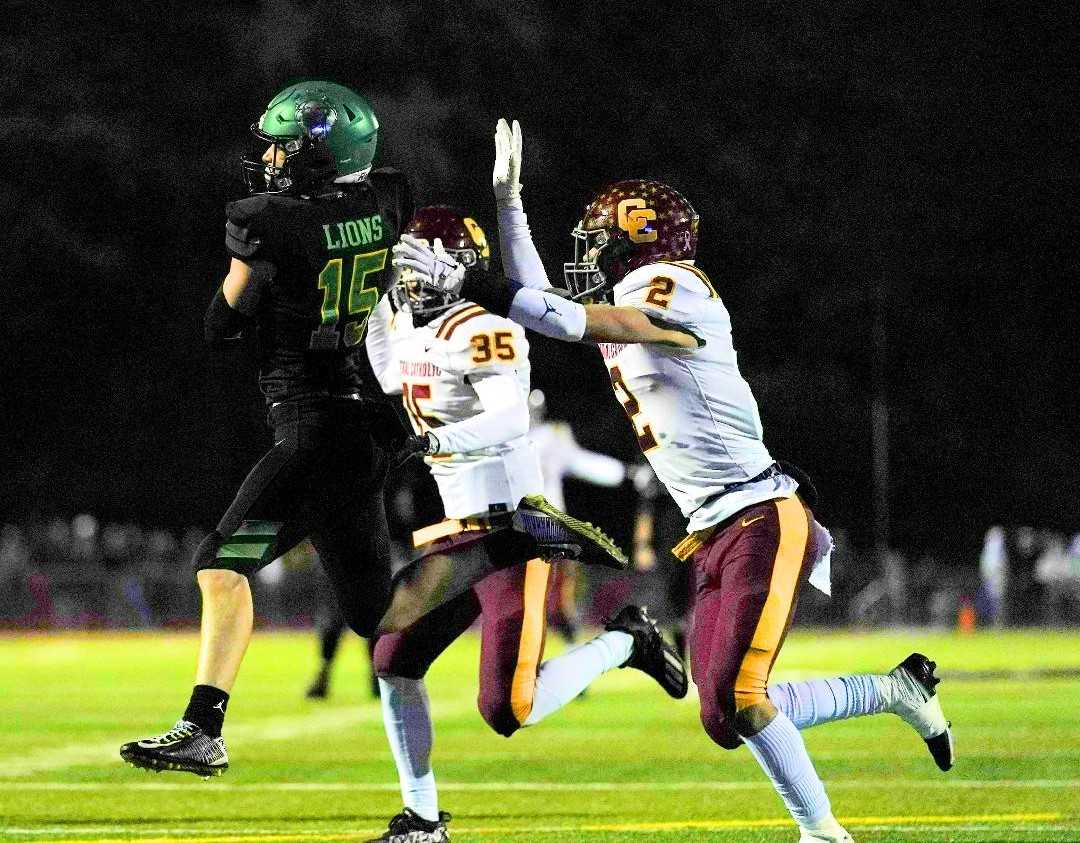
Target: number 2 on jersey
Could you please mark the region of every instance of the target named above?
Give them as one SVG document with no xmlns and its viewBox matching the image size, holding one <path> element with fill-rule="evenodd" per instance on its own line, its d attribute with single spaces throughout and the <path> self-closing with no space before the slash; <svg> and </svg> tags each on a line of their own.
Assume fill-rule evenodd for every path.
<svg viewBox="0 0 1080 843">
<path fill-rule="evenodd" d="M 609 375 L 618 398 L 620 393 L 625 396 L 625 400 L 620 400 L 625 411 L 637 431 L 638 421 L 634 419 L 640 412 L 640 404 L 638 400 L 629 389 L 618 366 L 611 366 Z M 643 423 L 637 439 L 640 448 L 644 453 L 660 445 L 654 436 L 650 423 Z"/>
<path fill-rule="evenodd" d="M 370 313 L 378 303 L 380 296 L 377 286 L 367 286 L 367 277 L 384 269 L 386 261 L 387 249 L 329 260 L 318 276 L 318 287 L 325 292 L 321 309 L 321 323 L 318 329 L 312 332 L 309 349 L 319 351 L 333 351 L 339 347 L 339 320 L 342 324 L 344 344 L 347 348 L 357 345 L 362 341 Z M 344 264 L 347 260 L 352 263 L 347 290 L 343 289 Z M 344 309 L 345 319 L 341 316 Z"/>
</svg>

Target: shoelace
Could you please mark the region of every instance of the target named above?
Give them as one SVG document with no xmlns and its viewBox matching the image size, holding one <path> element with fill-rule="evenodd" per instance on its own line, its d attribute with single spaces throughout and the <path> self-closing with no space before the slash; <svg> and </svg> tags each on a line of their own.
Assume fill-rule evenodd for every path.
<svg viewBox="0 0 1080 843">
<path fill-rule="evenodd" d="M 400 813 L 391 818 L 388 825 L 388 831 L 393 835 L 404 834 L 409 832 L 408 816 L 404 813 Z"/>
<path fill-rule="evenodd" d="M 158 742 L 172 742 L 177 740 L 181 740 L 194 734 L 193 730 L 184 721 L 180 721 L 171 729 L 157 738 Z"/>
</svg>

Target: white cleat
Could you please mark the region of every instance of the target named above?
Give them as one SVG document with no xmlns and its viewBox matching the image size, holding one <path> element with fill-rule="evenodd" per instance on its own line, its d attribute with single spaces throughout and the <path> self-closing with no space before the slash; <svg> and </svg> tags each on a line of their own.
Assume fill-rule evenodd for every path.
<svg viewBox="0 0 1080 843">
<path fill-rule="evenodd" d="M 854 843 L 853 838 L 837 821 L 834 817 L 830 816 L 826 819 L 818 822 L 812 827 L 800 826 L 800 843 Z"/>
<path fill-rule="evenodd" d="M 881 687 L 883 694 L 890 702 L 888 709 L 899 716 L 923 738 L 934 761 L 942 771 L 948 771 L 953 765 L 955 758 L 955 747 L 950 722 L 946 720 L 935 688 L 941 680 L 933 674 L 937 664 L 920 653 L 913 653 L 887 675 L 891 681 L 888 688 Z"/>
</svg>

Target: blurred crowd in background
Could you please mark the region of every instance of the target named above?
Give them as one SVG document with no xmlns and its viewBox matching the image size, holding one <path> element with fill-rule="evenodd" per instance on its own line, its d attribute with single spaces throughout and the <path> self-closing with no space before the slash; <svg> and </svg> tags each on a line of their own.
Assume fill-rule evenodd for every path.
<svg viewBox="0 0 1080 843">
<path fill-rule="evenodd" d="M 882 627 L 898 619 L 904 624 L 967 629 L 1011 626 L 1080 624 L 1080 536 L 1031 527 L 989 527 L 981 553 L 951 565 L 929 555 L 908 558 L 894 550 L 886 572 L 872 553 L 854 547 L 848 530 L 834 527 L 833 600 L 828 600 L 812 589 L 805 590 L 796 623 Z M 179 532 L 140 524 L 102 521 L 88 512 L 73 516 L 42 516 L 0 529 L 0 630 L 189 628 L 199 624 L 199 594 L 189 560 L 205 533 L 195 525 Z M 685 568 L 668 551 L 682 528 L 682 518 L 666 497 L 643 493 L 629 479 L 607 492 L 614 497 L 635 499 L 638 524 L 629 528 L 632 569 L 625 574 L 587 567 L 569 584 L 581 623 L 595 625 L 629 599 L 649 604 L 659 618 L 674 625 L 686 608 Z M 334 597 L 307 543 L 262 570 L 252 581 L 257 623 L 267 627 L 308 627 L 335 615 Z M 438 500 L 421 472 L 408 471 L 389 486 L 387 497 L 396 557 L 402 564 L 408 556 L 410 530 L 438 518 Z M 892 605 L 890 578 L 901 577 L 902 606 Z M 643 532 L 643 515 L 652 523 Z"/>
</svg>

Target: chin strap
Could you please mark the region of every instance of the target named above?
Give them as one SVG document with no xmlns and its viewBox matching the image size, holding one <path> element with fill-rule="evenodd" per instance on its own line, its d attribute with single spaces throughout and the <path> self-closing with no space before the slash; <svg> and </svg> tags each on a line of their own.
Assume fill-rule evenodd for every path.
<svg viewBox="0 0 1080 843">
<path fill-rule="evenodd" d="M 368 176 L 372 168 L 370 165 L 367 167 L 354 173 L 337 177 L 333 181 L 337 184 L 346 184 L 357 183 L 365 180 Z"/>
</svg>

